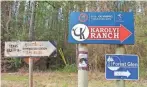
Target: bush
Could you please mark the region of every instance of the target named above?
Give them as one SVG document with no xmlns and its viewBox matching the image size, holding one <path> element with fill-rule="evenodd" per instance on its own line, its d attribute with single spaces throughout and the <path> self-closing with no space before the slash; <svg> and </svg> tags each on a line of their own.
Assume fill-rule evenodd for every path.
<svg viewBox="0 0 147 87">
<path fill-rule="evenodd" d="M 69 73 L 76 72 L 77 72 L 77 68 L 76 64 L 71 64 L 69 65 L 68 63 L 65 67 L 60 70 L 60 71 Z"/>
</svg>

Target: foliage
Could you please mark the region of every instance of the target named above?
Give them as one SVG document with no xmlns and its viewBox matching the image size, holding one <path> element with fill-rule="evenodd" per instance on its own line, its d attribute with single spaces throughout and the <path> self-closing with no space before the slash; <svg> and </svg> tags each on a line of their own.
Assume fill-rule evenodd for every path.
<svg viewBox="0 0 147 87">
<path fill-rule="evenodd" d="M 15 67 L 18 68 L 19 68 L 22 62 L 20 58 L 15 58 L 14 61 Z"/>
<path fill-rule="evenodd" d="M 59 71 L 67 73 L 70 73 L 77 72 L 77 68 L 76 64 L 70 64 L 72 65 L 67 64 L 66 66 L 63 67 L 65 68 L 59 69 Z"/>
</svg>

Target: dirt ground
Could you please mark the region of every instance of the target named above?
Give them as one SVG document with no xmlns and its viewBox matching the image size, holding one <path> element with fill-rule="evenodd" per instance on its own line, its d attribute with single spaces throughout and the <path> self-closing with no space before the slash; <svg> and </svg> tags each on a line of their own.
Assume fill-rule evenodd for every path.
<svg viewBox="0 0 147 87">
<path fill-rule="evenodd" d="M 32 87 L 77 87 L 77 73 L 72 73 L 56 72 L 34 72 L 33 75 L 33 80 L 34 86 Z M 28 87 L 28 82 L 29 84 L 28 77 L 28 73 L 2 73 L 1 76 L 1 87 Z M 89 76 L 88 74 L 89 80 L 88 87 L 115 87 L 115 81 L 109 81 L 105 79 L 104 73 L 98 73 L 100 72 L 94 73 L 89 72 Z M 141 79 L 137 81 L 127 81 L 125 82 L 126 86 L 127 87 L 147 87 L 147 79 L 143 79 L 139 78 Z"/>
</svg>

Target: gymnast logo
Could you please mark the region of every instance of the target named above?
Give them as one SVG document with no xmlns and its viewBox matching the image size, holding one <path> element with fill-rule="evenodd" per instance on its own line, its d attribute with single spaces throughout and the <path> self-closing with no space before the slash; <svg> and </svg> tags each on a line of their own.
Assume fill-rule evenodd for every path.
<svg viewBox="0 0 147 87">
<path fill-rule="evenodd" d="M 122 20 L 123 19 L 123 15 L 121 14 L 116 15 L 118 16 L 118 20 Z"/>
<path fill-rule="evenodd" d="M 72 29 L 71 34 L 73 38 L 77 41 L 83 41 L 87 39 L 89 35 L 89 30 L 87 26 L 83 24 L 79 24 L 75 25 Z"/>
</svg>

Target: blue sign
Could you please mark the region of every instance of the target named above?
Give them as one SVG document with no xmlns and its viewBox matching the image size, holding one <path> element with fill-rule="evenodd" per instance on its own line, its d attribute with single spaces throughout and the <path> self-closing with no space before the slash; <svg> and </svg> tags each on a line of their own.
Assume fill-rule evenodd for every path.
<svg viewBox="0 0 147 87">
<path fill-rule="evenodd" d="M 139 78 L 139 60 L 137 55 L 121 55 L 111 54 L 107 54 L 109 55 L 105 55 L 105 76 L 107 80 L 118 80 L 122 79 L 127 80 L 138 80 Z"/>
<path fill-rule="evenodd" d="M 69 19 L 69 23 L 68 42 L 71 43 L 78 43 L 95 44 L 134 44 L 134 19 L 133 12 L 71 12 Z"/>
</svg>

